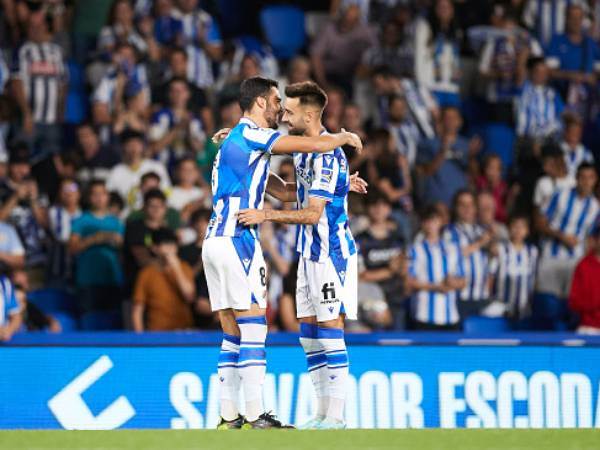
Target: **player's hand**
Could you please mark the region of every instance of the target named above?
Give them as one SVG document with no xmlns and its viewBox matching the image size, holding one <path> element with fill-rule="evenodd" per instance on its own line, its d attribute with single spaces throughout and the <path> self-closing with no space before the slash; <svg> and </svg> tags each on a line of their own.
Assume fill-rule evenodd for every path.
<svg viewBox="0 0 600 450">
<path fill-rule="evenodd" d="M 363 146 L 362 141 L 358 135 L 354 133 L 346 131 L 343 127 L 341 131 L 341 132 L 346 135 L 346 140 L 347 138 L 346 144 L 351 146 L 355 148 L 358 153 L 362 153 Z"/>
<path fill-rule="evenodd" d="M 266 220 L 266 210 L 249 209 L 245 209 L 247 210 L 242 210 L 238 212 L 238 222 L 246 226 L 261 224 Z"/>
<path fill-rule="evenodd" d="M 212 142 L 218 145 L 221 145 L 222 141 L 228 136 L 231 131 L 231 128 L 223 128 L 219 130 L 212 136 Z"/>
<path fill-rule="evenodd" d="M 355 192 L 361 194 L 366 194 L 367 192 L 368 183 L 363 179 L 359 177 L 359 173 L 358 171 L 351 175 L 350 180 L 350 190 L 351 192 Z"/>
</svg>

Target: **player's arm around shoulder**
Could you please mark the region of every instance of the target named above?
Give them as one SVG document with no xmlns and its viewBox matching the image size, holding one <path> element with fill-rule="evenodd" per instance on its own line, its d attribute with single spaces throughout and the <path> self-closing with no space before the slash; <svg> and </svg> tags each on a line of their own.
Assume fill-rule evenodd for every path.
<svg viewBox="0 0 600 450">
<path fill-rule="evenodd" d="M 326 153 L 345 145 L 349 145 L 356 148 L 358 152 L 361 152 L 363 147 L 360 137 L 354 133 L 345 131 L 343 128 L 342 132 L 334 134 L 324 134 L 316 137 L 298 136 L 281 136 L 275 141 L 272 147 L 272 153 L 277 154 L 306 153 Z"/>
</svg>

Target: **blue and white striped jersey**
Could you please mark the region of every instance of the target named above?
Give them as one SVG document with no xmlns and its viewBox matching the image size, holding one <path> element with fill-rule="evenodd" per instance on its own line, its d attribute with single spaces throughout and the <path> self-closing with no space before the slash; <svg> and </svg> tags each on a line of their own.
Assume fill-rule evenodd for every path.
<svg viewBox="0 0 600 450">
<path fill-rule="evenodd" d="M 256 226 L 248 227 L 238 224 L 237 214 L 240 209 L 262 209 L 269 172 L 271 149 L 274 143 L 282 135 L 278 131 L 258 127 L 254 122 L 247 118 L 242 118 L 225 139 L 217 155 L 213 166 L 212 177 L 213 211 L 207 231 L 206 238 L 222 236 L 237 237 L 242 235 L 246 231 L 256 238 Z"/>
<path fill-rule="evenodd" d="M 577 169 L 581 163 L 585 162 L 594 163 L 594 158 L 592 152 L 585 147 L 581 144 L 579 144 L 573 149 L 564 141 L 560 144 L 564 154 L 564 158 L 568 172 L 569 176 L 573 178 L 576 178 Z"/>
<path fill-rule="evenodd" d="M 294 154 L 297 184 L 297 205 L 299 209 L 308 207 L 310 196 L 324 199 L 327 203 L 317 225 L 300 225 L 297 243 L 297 250 L 303 257 L 312 261 L 321 262 L 325 261 L 329 258 L 336 260 L 345 259 L 356 253 L 356 245 L 349 226 L 348 213 L 348 195 L 350 183 L 349 167 L 345 154 L 340 147 L 330 152 L 322 154 L 313 153 L 309 154 Z"/>
<path fill-rule="evenodd" d="M 565 30 L 565 26 L 567 7 L 571 4 L 578 4 L 582 6 L 586 14 L 590 12 L 587 2 L 579 0 L 528 0 L 523 12 L 523 20 L 527 27 L 535 32 L 543 46 L 547 46 L 555 34 L 562 34 Z"/>
<path fill-rule="evenodd" d="M 463 277 L 464 273 L 460 249 L 454 244 L 440 240 L 434 244 L 424 239 L 418 242 L 414 242 L 409 252 L 409 276 L 419 281 L 434 284 L 440 284 L 449 276 Z M 422 290 L 413 293 L 413 302 L 411 310 L 413 319 L 422 323 L 441 325 L 452 325 L 458 323 L 460 319 L 457 307 L 458 292 L 454 291 L 445 293 Z"/>
<path fill-rule="evenodd" d="M 552 87 L 546 86 L 536 86 L 529 82 L 526 82 L 520 95 L 517 100 L 517 135 L 535 138 L 545 138 L 559 131 L 561 127 L 561 114 L 564 108 L 563 102 L 559 94 Z"/>
<path fill-rule="evenodd" d="M 111 68 L 101 80 L 92 95 L 92 102 L 95 102 L 107 104 L 110 112 L 113 112 L 114 108 L 114 93 L 116 88 L 118 72 L 116 68 Z M 144 93 L 147 103 L 150 99 L 150 89 L 145 65 L 141 64 L 134 66 L 127 75 L 127 83 L 132 85 L 139 86 Z"/>
<path fill-rule="evenodd" d="M 417 149 L 420 139 L 420 134 L 419 129 L 413 121 L 406 120 L 399 124 L 391 124 L 388 128 L 394 142 L 397 152 L 407 158 L 408 163 L 411 168 L 414 166 L 416 159 Z"/>
<path fill-rule="evenodd" d="M 20 307 L 17 301 L 14 288 L 9 278 L 3 275 L 4 276 L 0 276 L 0 326 L 5 325 L 8 321 L 10 316 L 16 314 L 20 311 Z"/>
<path fill-rule="evenodd" d="M 557 190 L 551 198 L 544 210 L 547 219 L 551 228 L 570 235 L 574 235 L 579 239 L 576 247 L 571 249 L 555 239 L 547 238 L 542 242 L 542 254 L 543 258 L 570 259 L 578 259 L 584 255 L 585 240 L 599 216 L 600 207 L 597 199 L 593 196 L 579 197 L 576 188 Z"/>
<path fill-rule="evenodd" d="M 512 242 L 507 241 L 498 244 L 498 253 L 492 263 L 492 271 L 495 276 L 493 298 L 504 303 L 510 317 L 523 317 L 529 314 L 530 300 L 534 289 L 537 263 L 538 259 L 538 249 L 534 245 L 526 244 L 521 249 L 517 249 Z"/>
<path fill-rule="evenodd" d="M 469 256 L 462 256 L 464 272 L 466 280 L 466 285 L 460 294 L 461 300 L 468 301 L 475 301 L 484 300 L 489 298 L 489 257 L 487 251 L 481 249 L 471 253 Z M 485 232 L 484 228 L 477 224 L 452 223 L 445 229 L 443 237 L 446 242 L 455 244 L 461 249 L 479 240 Z"/>
</svg>

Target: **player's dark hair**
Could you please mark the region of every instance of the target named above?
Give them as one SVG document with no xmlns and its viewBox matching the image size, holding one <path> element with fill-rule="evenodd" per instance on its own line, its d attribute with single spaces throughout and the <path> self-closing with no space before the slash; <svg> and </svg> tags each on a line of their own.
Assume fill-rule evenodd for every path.
<svg viewBox="0 0 600 450">
<path fill-rule="evenodd" d="M 258 97 L 266 96 L 273 87 L 277 88 L 278 84 L 277 81 L 262 77 L 253 77 L 245 80 L 241 83 L 240 90 L 239 104 L 243 112 L 244 111 L 249 111 Z"/>
<path fill-rule="evenodd" d="M 149 191 L 144 194 L 144 196 L 143 200 L 144 206 L 147 206 L 150 201 L 156 199 L 161 200 L 164 204 L 167 201 L 166 196 L 160 189 L 150 189 Z"/>
<path fill-rule="evenodd" d="M 286 98 L 298 98 L 301 105 L 310 105 L 315 106 L 322 110 L 324 109 L 327 104 L 328 98 L 324 90 L 315 83 L 311 81 L 305 81 L 288 85 L 285 89 Z"/>
</svg>

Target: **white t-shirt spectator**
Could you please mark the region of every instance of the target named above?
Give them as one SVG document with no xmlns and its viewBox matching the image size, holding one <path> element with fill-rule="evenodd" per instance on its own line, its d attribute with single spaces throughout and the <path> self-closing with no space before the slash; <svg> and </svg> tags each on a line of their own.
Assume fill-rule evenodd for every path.
<svg viewBox="0 0 600 450">
<path fill-rule="evenodd" d="M 161 178 L 161 189 L 165 191 L 169 190 L 171 185 L 169 177 L 164 166 L 155 160 L 144 159 L 136 169 L 133 168 L 124 163 L 117 164 L 111 171 L 106 184 L 109 191 L 116 191 L 123 199 L 128 207 L 135 208 L 139 206 L 139 186 L 142 176 L 151 172 L 155 172 Z"/>
<path fill-rule="evenodd" d="M 176 210 L 180 211 L 187 205 L 192 202 L 204 200 L 206 204 L 208 200 L 206 192 L 200 188 L 195 186 L 189 189 L 185 189 L 181 187 L 175 186 L 171 191 L 168 201 L 168 205 Z"/>
</svg>

